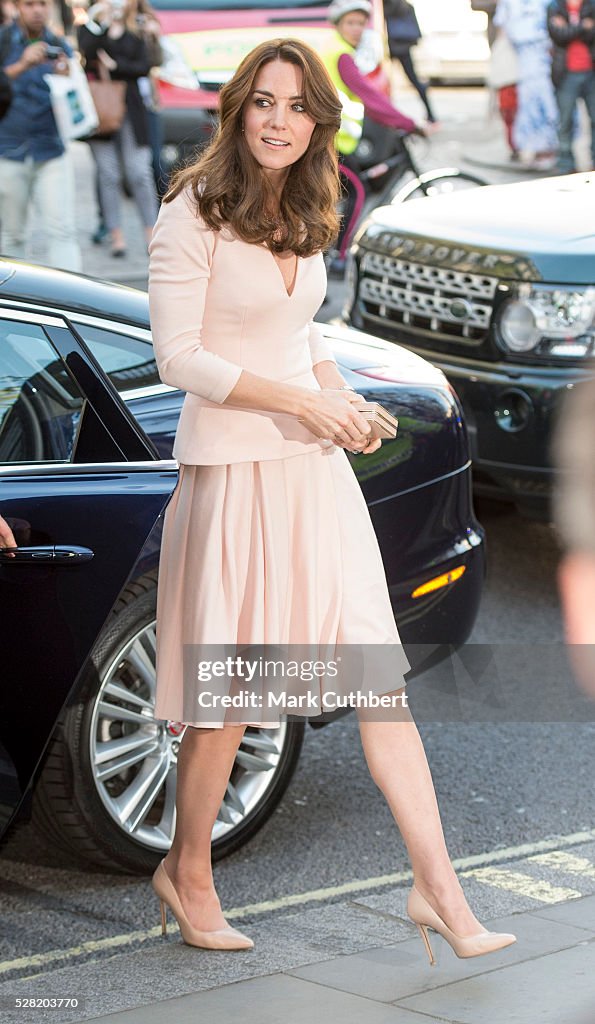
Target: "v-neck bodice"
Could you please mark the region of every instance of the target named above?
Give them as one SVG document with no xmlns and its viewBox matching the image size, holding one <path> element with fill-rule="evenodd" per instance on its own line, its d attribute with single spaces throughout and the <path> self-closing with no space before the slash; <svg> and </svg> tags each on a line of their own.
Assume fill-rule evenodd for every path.
<svg viewBox="0 0 595 1024">
<path fill-rule="evenodd" d="M 282 268 L 268 246 L 246 243 L 226 228 L 214 233 L 196 214 L 195 209 L 182 191 L 172 202 L 162 204 L 150 247 L 149 295 L 155 355 L 161 379 L 186 392 L 173 450 L 174 457 L 189 464 L 210 464 L 283 457 L 329 446 L 290 414 L 272 413 L 223 404 L 244 370 L 277 381 L 320 389 L 312 368 L 316 361 L 334 358 L 318 324 L 312 322 L 326 294 L 326 275 L 322 252 L 309 257 L 296 257 L 290 291 Z"/>
<path fill-rule="evenodd" d="M 281 254 L 276 254 L 270 249 L 272 256 L 276 263 L 280 273 L 286 293 L 288 298 L 291 298 L 294 292 L 297 281 L 297 277 L 299 272 L 299 262 L 300 258 L 296 254 L 292 253 L 290 257 L 281 258 Z M 290 267 L 290 273 L 289 278 L 284 274 L 284 265 Z"/>
</svg>

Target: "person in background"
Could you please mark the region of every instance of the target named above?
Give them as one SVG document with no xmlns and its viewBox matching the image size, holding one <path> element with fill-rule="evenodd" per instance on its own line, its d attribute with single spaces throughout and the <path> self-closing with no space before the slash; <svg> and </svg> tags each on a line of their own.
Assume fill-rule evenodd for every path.
<svg viewBox="0 0 595 1024">
<path fill-rule="evenodd" d="M 546 12 L 549 0 L 499 0 L 493 22 L 495 27 L 503 30 L 516 51 L 518 60 L 518 75 L 517 88 L 518 108 L 514 122 L 511 141 L 523 164 L 536 170 L 550 170 L 555 166 L 558 142 L 557 124 L 558 112 L 551 77 L 550 41 L 547 29 Z"/>
<path fill-rule="evenodd" d="M 76 271 L 81 271 L 81 257 L 76 230 L 74 173 L 70 155 L 60 137 L 54 117 L 45 74 L 69 74 L 68 57 L 72 57 L 72 49 L 64 39 L 49 31 L 48 25 L 52 10 L 49 0 L 17 0 L 17 21 L 7 28 L 8 35 L 1 63 L 5 74 L 12 82 L 12 99 L 9 109 L 0 123 L 0 222 L 2 226 L 2 249 L 5 254 L 19 258 L 25 257 L 25 231 L 29 209 L 34 201 L 37 215 L 48 241 L 48 262 L 51 266 Z"/>
<path fill-rule="evenodd" d="M 367 25 L 373 7 L 368 0 L 333 0 L 328 10 L 328 17 L 336 31 L 334 44 L 324 56 L 325 64 L 342 103 L 341 125 L 335 141 L 339 156 L 343 185 L 346 192 L 345 210 L 337 243 L 337 254 L 330 264 L 330 271 L 338 277 L 344 272 L 347 247 L 364 200 L 364 188 L 358 176 L 360 165 L 357 148 L 363 132 L 364 115 L 387 128 L 425 135 L 425 130 L 397 109 L 360 71 L 355 60 L 355 52 Z"/>
<path fill-rule="evenodd" d="M 12 86 L 10 80 L 4 71 L 0 67 L 0 121 L 6 114 L 10 106 L 12 99 Z M 0 40 L 4 37 L 2 34 L 5 28 L 13 23 L 17 16 L 16 7 L 13 0 L 4 0 L 0 4 Z M 0 41 L 0 54 L 2 50 L 2 42 Z"/>
<path fill-rule="evenodd" d="M 518 59 L 516 51 L 503 29 L 497 29 L 495 36 L 490 45 L 490 58 L 486 83 L 493 91 L 497 98 L 499 112 L 505 128 L 507 142 L 511 160 L 519 160 L 519 154 L 515 144 L 514 127 L 518 106 L 517 82 L 519 77 Z"/>
<path fill-rule="evenodd" d="M 110 136 L 92 137 L 89 142 L 97 167 L 101 212 L 110 235 L 113 257 L 123 257 L 127 254 L 121 223 L 122 163 L 145 230 L 147 246 L 150 240 L 158 209 L 151 164 L 151 153 L 146 108 L 137 83 L 150 73 L 150 59 L 146 45 L 139 33 L 136 21 L 136 5 L 116 0 L 107 0 L 89 9 L 87 22 L 78 28 L 78 40 L 87 75 L 99 77 L 101 65 L 108 70 L 113 80 L 126 80 L 126 114 L 120 129 Z"/>
<path fill-rule="evenodd" d="M 561 407 L 552 443 L 553 462 L 559 474 L 553 502 L 554 519 L 564 550 L 558 570 L 558 582 L 565 624 L 566 639 L 577 680 L 588 695 L 595 698 L 595 458 L 595 379 L 575 385 L 567 394 Z"/>
<path fill-rule="evenodd" d="M 421 37 L 421 32 L 413 5 L 405 0 L 384 0 L 384 11 L 387 29 L 389 49 L 391 58 L 399 61 L 407 78 L 416 90 L 425 107 L 429 123 L 436 123 L 437 119 L 427 94 L 427 84 L 421 82 L 417 74 L 413 60 L 412 49 Z"/>
<path fill-rule="evenodd" d="M 498 109 L 505 128 L 506 140 L 509 148 L 510 158 L 513 162 L 519 160 L 519 152 L 515 145 L 514 136 L 514 128 L 516 117 L 518 110 L 518 95 L 516 82 L 511 81 L 506 84 L 499 86 L 497 90 L 498 104 Z"/>
<path fill-rule="evenodd" d="M 555 87 L 559 111 L 559 142 L 558 173 L 573 173 L 576 169 L 572 144 L 575 125 L 575 113 L 578 100 L 582 98 L 585 104 L 591 125 L 591 165 L 595 170 L 595 81 L 594 56 L 595 30 L 595 2 L 591 0 L 556 0 L 548 6 L 547 21 L 549 34 L 554 44 L 552 67 L 552 80 Z"/>
<path fill-rule="evenodd" d="M 494 20 L 497 7 L 497 0 L 470 0 L 471 10 L 487 14 L 487 36 L 490 49 L 490 60 L 486 84 L 493 89 L 497 97 L 498 109 L 505 128 L 507 142 L 511 160 L 516 161 L 520 157 L 513 138 L 513 129 L 518 107 L 517 81 L 518 77 L 518 63 L 516 53 L 505 32 L 494 25 Z"/>
<path fill-rule="evenodd" d="M 156 82 L 151 73 L 163 63 L 163 53 L 161 45 L 161 27 L 155 12 L 147 0 L 136 0 L 136 22 L 140 34 L 146 45 L 152 70 L 146 78 L 139 79 L 139 89 L 146 107 L 150 146 L 152 154 L 152 167 L 157 193 L 161 198 L 168 185 L 161 172 L 161 151 L 163 144 L 163 136 L 162 123 L 159 111 L 159 94 Z"/>
</svg>

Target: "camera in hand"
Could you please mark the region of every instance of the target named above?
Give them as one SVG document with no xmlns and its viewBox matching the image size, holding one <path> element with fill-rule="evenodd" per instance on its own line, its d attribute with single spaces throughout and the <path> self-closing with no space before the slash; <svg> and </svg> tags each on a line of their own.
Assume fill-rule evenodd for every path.
<svg viewBox="0 0 595 1024">
<path fill-rule="evenodd" d="M 60 47 L 47 44 L 46 49 L 46 59 L 51 61 L 56 60 L 63 56 L 64 52 Z"/>
</svg>

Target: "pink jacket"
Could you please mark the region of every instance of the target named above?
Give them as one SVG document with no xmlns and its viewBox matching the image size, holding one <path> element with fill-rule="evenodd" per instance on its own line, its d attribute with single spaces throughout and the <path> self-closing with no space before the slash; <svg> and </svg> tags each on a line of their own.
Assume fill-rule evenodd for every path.
<svg viewBox="0 0 595 1024">
<path fill-rule="evenodd" d="M 155 358 L 162 381 L 186 392 L 172 454 L 182 464 L 219 464 L 281 458 L 332 446 L 332 442 L 319 439 L 293 416 L 222 404 L 244 369 L 268 378 L 320 390 L 312 369 L 314 363 L 334 357 L 318 325 L 311 320 L 325 298 L 326 276 L 322 254 L 299 259 L 294 290 L 289 297 L 277 263 L 267 246 L 244 243 L 227 229 L 215 233 L 199 218 L 191 199 L 183 191 L 170 203 L 162 204 L 150 245 L 149 300 Z"/>
</svg>

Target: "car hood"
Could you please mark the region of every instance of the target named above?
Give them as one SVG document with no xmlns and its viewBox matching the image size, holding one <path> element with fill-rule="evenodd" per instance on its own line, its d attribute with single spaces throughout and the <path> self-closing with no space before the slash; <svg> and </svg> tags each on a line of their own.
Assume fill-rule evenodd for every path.
<svg viewBox="0 0 595 1024">
<path fill-rule="evenodd" d="M 331 341 L 336 359 L 340 366 L 373 379 L 381 379 L 409 385 L 418 385 L 448 389 L 448 383 L 442 371 L 420 356 L 397 344 L 349 327 L 340 322 L 330 323 L 321 323 L 323 335 Z M 363 372 L 369 370 L 369 375 Z"/>
<path fill-rule="evenodd" d="M 357 238 L 364 246 L 375 248 L 379 238 L 384 249 L 420 262 L 445 265 L 468 271 L 479 270 L 503 278 L 591 284 L 595 275 L 595 173 L 584 173 L 512 184 L 487 186 L 378 208 L 371 215 Z M 388 236 L 381 240 L 382 231 Z"/>
</svg>

